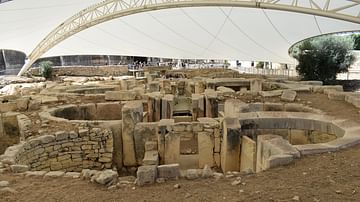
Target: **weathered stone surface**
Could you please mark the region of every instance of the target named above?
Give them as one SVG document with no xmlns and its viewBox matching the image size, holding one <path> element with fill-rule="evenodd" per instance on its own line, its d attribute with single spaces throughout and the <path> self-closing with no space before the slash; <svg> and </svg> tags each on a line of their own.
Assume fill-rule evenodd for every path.
<svg viewBox="0 0 360 202">
<path fill-rule="evenodd" d="M 43 136 L 42 136 L 38 138 L 41 142 L 43 144 L 45 144 L 55 141 L 55 136 L 51 135 L 45 135 Z"/>
<path fill-rule="evenodd" d="M 14 194 L 19 193 L 14 189 L 9 187 L 5 187 L 0 189 L 0 193 L 9 193 Z"/>
<path fill-rule="evenodd" d="M 249 112 L 250 110 L 249 105 L 245 103 L 240 100 L 236 99 L 227 99 L 225 102 L 224 106 L 224 110 L 225 116 L 230 117 L 239 117 L 239 113 Z"/>
<path fill-rule="evenodd" d="M 55 133 L 55 138 L 58 142 L 59 141 L 63 140 L 68 139 L 69 135 L 67 132 L 63 131 L 59 131 Z"/>
<path fill-rule="evenodd" d="M 199 173 L 197 169 L 190 169 L 186 170 L 186 179 L 191 180 L 193 180 L 199 178 Z"/>
<path fill-rule="evenodd" d="M 270 91 L 260 91 L 259 94 L 263 97 L 274 97 L 281 96 L 283 92 L 283 90 L 274 90 Z"/>
<path fill-rule="evenodd" d="M 146 143 L 149 142 L 154 142 L 156 145 L 157 139 L 156 133 L 157 127 L 157 123 L 148 123 L 142 122 L 144 123 L 137 123 L 134 130 L 134 138 L 135 150 L 136 158 L 138 165 L 141 165 L 145 155 L 146 149 Z M 157 150 L 157 148 L 156 149 L 152 149 L 149 151 L 156 150 Z"/>
<path fill-rule="evenodd" d="M 165 135 L 165 150 L 164 154 L 165 158 L 165 164 L 168 164 L 179 163 L 180 153 L 180 135 L 179 133 L 171 132 Z"/>
<path fill-rule="evenodd" d="M 105 92 L 105 100 L 112 101 L 126 101 L 135 100 L 136 98 L 136 92 L 131 90 L 126 90 L 122 91 L 109 91 Z"/>
<path fill-rule="evenodd" d="M 51 171 L 47 173 L 44 175 L 44 178 L 53 178 L 60 177 L 64 176 L 65 172 L 61 171 Z"/>
<path fill-rule="evenodd" d="M 143 120 L 143 106 L 141 102 L 137 101 L 138 102 L 129 102 L 124 105 L 122 112 L 122 130 L 123 152 L 123 162 L 125 166 L 136 166 L 137 162 L 135 152 L 134 133 L 135 129 L 135 125 Z"/>
<path fill-rule="evenodd" d="M 18 99 L 17 98 L 16 103 L 18 110 L 22 111 L 26 111 L 28 108 L 29 99 L 31 98 L 28 97 L 23 97 Z"/>
<path fill-rule="evenodd" d="M 211 166 L 205 165 L 202 171 L 202 173 L 201 177 L 204 178 L 208 178 L 213 176 L 213 172 L 210 167 Z"/>
<path fill-rule="evenodd" d="M 158 150 L 158 148 L 157 141 L 148 141 L 146 142 L 145 143 L 145 151 L 149 151 Z"/>
<path fill-rule="evenodd" d="M 115 183 L 117 179 L 118 175 L 117 172 L 116 172 L 112 170 L 107 170 L 99 172 L 99 174 L 95 177 L 94 181 L 100 184 L 105 185 L 110 183 L 113 182 Z"/>
<path fill-rule="evenodd" d="M 75 179 L 80 178 L 81 173 L 77 172 L 66 172 L 64 177 L 71 178 Z"/>
<path fill-rule="evenodd" d="M 145 154 L 144 158 L 142 162 L 143 165 L 158 165 L 159 163 L 159 155 L 157 150 L 153 150 L 155 151 L 146 151 Z"/>
<path fill-rule="evenodd" d="M 141 166 L 138 168 L 137 175 L 137 185 L 142 186 L 148 184 L 154 184 L 157 177 L 157 166 L 153 165 L 149 166 Z"/>
<path fill-rule="evenodd" d="M 225 118 L 223 124 L 224 129 L 223 140 L 221 150 L 221 167 L 223 172 L 232 171 L 239 171 L 239 164 L 240 158 L 239 160 L 240 152 L 240 146 L 241 140 L 240 135 L 241 127 L 238 119 L 234 118 Z"/>
<path fill-rule="evenodd" d="M 168 164 L 164 165 L 160 165 L 157 167 L 158 175 L 159 178 L 172 179 L 177 179 L 180 175 L 180 168 L 179 164 Z"/>
<path fill-rule="evenodd" d="M 46 171 L 26 171 L 25 174 L 26 177 L 42 177 L 48 172 Z"/>
<path fill-rule="evenodd" d="M 240 165 L 240 171 L 243 171 L 248 173 L 251 172 L 255 172 L 256 170 L 256 145 L 255 141 L 246 136 L 242 136 L 241 156 Z"/>
<path fill-rule="evenodd" d="M 198 146 L 199 152 L 198 150 L 199 156 L 199 168 L 204 168 L 205 165 L 212 166 L 214 165 L 213 153 L 214 149 L 214 139 L 213 134 L 206 132 L 198 132 Z"/>
<path fill-rule="evenodd" d="M 11 165 L 10 168 L 12 172 L 17 173 L 21 173 L 25 172 L 29 170 L 29 167 L 26 165 Z"/>
<path fill-rule="evenodd" d="M 11 184 L 7 181 L 0 181 L 0 187 L 6 187 L 10 185 Z"/>
<path fill-rule="evenodd" d="M 258 79 L 253 79 L 251 80 L 250 81 L 250 91 L 253 92 L 257 93 L 258 92 L 262 90 L 262 80 Z"/>
<path fill-rule="evenodd" d="M 288 90 L 284 90 L 280 99 L 283 101 L 291 102 L 295 101 L 296 95 L 297 95 L 296 91 Z"/>
<path fill-rule="evenodd" d="M 99 120 L 121 120 L 122 118 L 122 108 L 121 103 L 117 102 L 113 102 L 109 103 L 97 103 L 96 108 L 96 119 Z"/>
</svg>

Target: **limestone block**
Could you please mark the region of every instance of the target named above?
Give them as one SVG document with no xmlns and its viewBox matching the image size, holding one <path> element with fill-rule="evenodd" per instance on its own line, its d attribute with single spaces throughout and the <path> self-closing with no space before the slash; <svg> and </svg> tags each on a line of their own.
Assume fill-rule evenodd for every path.
<svg viewBox="0 0 360 202">
<path fill-rule="evenodd" d="M 195 94 L 200 94 L 204 92 L 206 87 L 206 83 L 203 81 L 198 81 L 196 82 L 195 83 L 195 87 L 194 91 L 195 89 Z"/>
<path fill-rule="evenodd" d="M 258 79 L 254 79 L 250 80 L 250 91 L 253 92 L 257 92 L 262 91 L 262 80 Z"/>
<path fill-rule="evenodd" d="M 3 129 L 2 129 L 4 134 L 2 134 L 12 138 L 19 139 L 20 137 L 20 133 L 17 116 L 18 116 L 18 113 L 10 112 L 9 112 L 2 115 L 2 125 Z"/>
<path fill-rule="evenodd" d="M 146 94 L 148 95 L 148 121 L 151 122 L 155 122 L 160 120 L 161 118 L 161 106 L 162 102 L 161 100 L 162 96 L 159 92 L 157 93 Z"/>
<path fill-rule="evenodd" d="M 160 159 L 160 164 L 164 164 L 165 162 L 165 137 L 172 129 L 171 125 L 175 124 L 173 119 L 163 119 L 158 122 L 157 133 L 156 131 L 157 136 L 158 148 Z"/>
<path fill-rule="evenodd" d="M 58 141 L 65 140 L 69 138 L 69 134 L 65 131 L 59 131 L 55 133 L 55 137 L 56 141 Z"/>
<path fill-rule="evenodd" d="M 214 137 L 214 152 L 219 153 L 220 153 L 221 149 L 221 138 L 219 137 Z"/>
<path fill-rule="evenodd" d="M 289 132 L 289 142 L 293 145 L 297 145 L 308 144 L 310 143 L 309 138 L 309 133 L 308 135 L 307 131 L 303 130 L 290 129 Z"/>
<path fill-rule="evenodd" d="M 105 100 L 110 101 L 126 101 L 135 100 L 136 98 L 136 92 L 131 90 L 124 90 L 120 91 L 109 91 L 105 92 Z"/>
<path fill-rule="evenodd" d="M 29 170 L 29 166 L 25 165 L 10 165 L 10 168 L 13 173 L 23 173 Z"/>
<path fill-rule="evenodd" d="M 260 91 L 259 94 L 263 97 L 267 98 L 270 97 L 274 97 L 281 96 L 283 92 L 283 90 L 274 90 L 270 91 Z"/>
<path fill-rule="evenodd" d="M 230 117 L 239 117 L 239 113 L 250 112 L 249 105 L 245 103 L 240 100 L 236 99 L 227 99 L 225 102 L 224 106 L 224 110 L 225 116 Z"/>
<path fill-rule="evenodd" d="M 255 141 L 246 136 L 242 136 L 241 156 L 240 165 L 240 173 L 241 171 L 250 172 L 255 172 L 256 170 L 256 145 Z"/>
<path fill-rule="evenodd" d="M 135 152 L 134 133 L 135 129 L 135 125 L 140 122 L 142 122 L 143 116 L 143 107 L 142 102 L 138 101 L 134 102 L 129 102 L 124 105 L 122 112 L 122 130 L 123 152 L 123 161 L 125 166 L 136 166 L 137 164 Z"/>
<path fill-rule="evenodd" d="M 36 100 L 30 100 L 28 106 L 28 110 L 33 111 L 31 110 L 36 110 L 40 109 L 41 104 L 41 100 L 34 99 Z"/>
<path fill-rule="evenodd" d="M 164 165 L 160 165 L 157 167 L 158 177 L 158 178 L 171 179 L 177 179 L 180 175 L 180 168 L 179 164 L 168 164 Z"/>
<path fill-rule="evenodd" d="M 172 92 L 171 88 L 171 84 L 170 80 L 163 80 L 160 82 L 161 86 L 160 84 L 161 88 L 161 92 L 165 94 L 171 94 Z"/>
<path fill-rule="evenodd" d="M 160 90 L 160 85 L 158 81 L 153 81 L 149 83 L 148 86 L 148 92 L 152 93 L 153 92 L 159 92 Z"/>
<path fill-rule="evenodd" d="M 111 102 L 113 103 L 97 103 L 96 108 L 96 119 L 99 120 L 121 120 L 122 116 L 122 110 L 121 112 L 122 107 L 120 103 L 116 102 Z"/>
<path fill-rule="evenodd" d="M 143 186 L 147 184 L 154 184 L 157 177 L 157 166 L 153 165 L 149 165 L 151 166 L 140 166 L 137 171 L 137 185 L 139 186 Z"/>
<path fill-rule="evenodd" d="M 6 103 L 0 103 L 0 113 L 3 113 L 12 111 L 16 111 L 18 109 L 17 106 L 16 102 L 8 102 Z"/>
<path fill-rule="evenodd" d="M 263 167 L 264 170 L 272 168 L 281 166 L 290 164 L 294 159 L 295 158 L 291 155 L 282 154 L 280 155 L 273 155 L 267 159 L 266 159 L 265 163 Z"/>
<path fill-rule="evenodd" d="M 41 103 L 44 104 L 49 104 L 56 103 L 58 102 L 58 98 L 54 96 L 42 96 L 41 99 Z"/>
<path fill-rule="evenodd" d="M 206 89 L 205 91 L 206 109 L 206 117 L 213 118 L 218 117 L 218 107 L 217 94 L 214 90 L 210 89 Z"/>
<path fill-rule="evenodd" d="M 100 184 L 104 185 L 108 184 L 112 182 L 116 182 L 117 181 L 118 173 L 112 170 L 107 170 L 103 171 L 99 172 L 99 173 L 94 179 L 94 181 Z"/>
<path fill-rule="evenodd" d="M 179 163 L 180 153 L 180 135 L 179 133 L 171 132 L 165 135 L 165 150 L 164 154 L 165 160 L 165 164 L 168 164 Z"/>
<path fill-rule="evenodd" d="M 158 150 L 158 148 L 157 141 L 146 141 L 145 144 L 145 151 L 149 151 Z"/>
<path fill-rule="evenodd" d="M 267 102 L 263 104 L 263 111 L 284 111 L 284 105 L 281 103 L 271 103 Z"/>
<path fill-rule="evenodd" d="M 134 130 L 134 137 L 135 151 L 137 163 L 139 165 L 141 165 L 143 160 L 146 149 L 145 146 L 146 142 L 151 141 L 155 141 L 155 143 L 157 142 L 157 138 L 156 133 L 158 123 L 154 122 L 152 123 L 137 123 Z M 154 150 L 156 149 L 152 149 L 150 150 Z"/>
<path fill-rule="evenodd" d="M 297 94 L 296 91 L 288 90 L 284 90 L 282 94 L 280 99 L 283 101 L 290 102 L 296 101 L 295 100 Z"/>
<path fill-rule="evenodd" d="M 174 96 L 170 94 L 167 94 L 162 98 L 161 103 L 161 113 L 162 111 L 161 118 L 164 119 L 171 119 L 173 114 L 174 106 Z"/>
<path fill-rule="evenodd" d="M 282 163 L 289 161 L 285 160 L 283 161 L 281 160 L 284 156 L 284 159 L 288 159 L 288 154 L 292 159 L 301 157 L 299 152 L 296 148 L 289 144 L 290 143 L 282 138 L 282 137 L 274 135 L 260 135 L 257 139 L 257 151 L 256 172 L 259 172 L 266 169 L 271 168 L 268 166 L 275 165 L 285 165 L 283 164 Z M 281 164 L 280 164 L 274 163 L 278 161 L 282 162 Z"/>
<path fill-rule="evenodd" d="M 46 173 L 44 176 L 44 178 L 52 178 L 61 177 L 65 175 L 65 172 L 61 171 L 53 171 Z"/>
<path fill-rule="evenodd" d="M 214 139 L 213 134 L 211 134 L 207 132 L 198 132 L 198 146 L 199 152 L 198 150 L 199 156 L 199 168 L 203 168 L 206 164 L 207 165 L 211 167 L 214 165 L 213 153 L 214 151 Z"/>
<path fill-rule="evenodd" d="M 199 174 L 198 169 L 190 169 L 186 170 L 186 179 L 191 180 L 193 180 L 199 178 Z"/>
<path fill-rule="evenodd" d="M 45 136 L 40 136 L 38 139 L 40 140 L 42 144 L 45 144 L 55 141 L 55 136 L 53 135 L 43 135 Z"/>
<path fill-rule="evenodd" d="M 22 111 L 26 111 L 28 109 L 29 99 L 31 98 L 27 97 L 22 97 L 18 99 L 17 98 L 16 103 L 18 110 Z"/>
<path fill-rule="evenodd" d="M 224 120 L 223 125 L 223 131 L 224 131 L 222 144 L 221 149 L 221 167 L 223 172 L 232 171 L 239 171 L 239 162 L 241 138 L 240 139 L 241 132 L 241 128 L 239 120 L 235 118 L 227 118 L 227 116 Z"/>
<path fill-rule="evenodd" d="M 329 92 L 328 94 L 328 98 L 329 100 L 333 100 L 344 101 L 345 99 L 345 95 L 348 93 L 344 92 L 341 92 L 333 90 L 334 91 Z"/>
<path fill-rule="evenodd" d="M 155 151 L 146 151 L 144 157 L 144 159 L 142 161 L 142 165 L 158 165 L 159 163 L 159 155 L 157 150 Z"/>
<path fill-rule="evenodd" d="M 221 168 L 221 157 L 220 153 L 214 153 L 214 162 L 216 167 Z"/>
</svg>

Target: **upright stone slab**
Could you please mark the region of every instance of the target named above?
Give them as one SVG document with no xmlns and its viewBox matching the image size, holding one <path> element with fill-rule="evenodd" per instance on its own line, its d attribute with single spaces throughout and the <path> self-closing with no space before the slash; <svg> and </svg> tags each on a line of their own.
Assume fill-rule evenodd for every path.
<svg viewBox="0 0 360 202">
<path fill-rule="evenodd" d="M 170 132 L 166 135 L 165 136 L 165 164 L 170 164 L 179 163 L 180 153 L 180 134 L 176 132 Z"/>
<path fill-rule="evenodd" d="M 142 186 L 146 185 L 147 184 L 154 184 L 157 177 L 157 167 L 154 165 L 149 165 L 147 166 L 140 166 L 137 171 L 137 185 Z"/>
<path fill-rule="evenodd" d="M 157 134 L 156 136 L 157 127 L 158 123 L 154 122 L 150 122 L 148 123 L 140 123 L 136 124 L 135 129 L 134 135 L 135 151 L 137 161 L 138 165 L 141 165 L 144 157 L 145 151 L 145 143 L 148 141 L 157 141 Z"/>
<path fill-rule="evenodd" d="M 240 137 L 241 133 L 241 128 L 239 120 L 236 118 L 230 118 L 226 117 L 223 122 L 223 129 L 224 133 L 223 136 L 223 140 L 221 150 L 221 167 L 223 172 L 232 171 L 239 171 L 240 151 L 241 138 Z"/>
<path fill-rule="evenodd" d="M 163 119 L 158 123 L 157 134 L 158 148 L 160 160 L 160 164 L 164 164 L 165 162 L 165 136 L 172 130 L 171 127 L 174 123 L 174 120 L 172 119 Z"/>
<path fill-rule="evenodd" d="M 166 94 L 170 94 L 172 93 L 171 84 L 170 80 L 163 80 L 160 82 L 161 86 L 160 84 L 161 88 L 161 93 Z"/>
<path fill-rule="evenodd" d="M 135 100 L 136 98 L 136 92 L 131 90 L 124 90 L 120 91 L 109 91 L 105 92 L 105 100 L 110 101 L 126 101 Z"/>
<path fill-rule="evenodd" d="M 199 163 L 199 168 L 203 168 L 206 165 L 213 167 L 214 165 L 214 160 L 213 156 L 214 148 L 214 135 L 208 132 L 198 132 L 198 143 Z"/>
<path fill-rule="evenodd" d="M 296 101 L 295 100 L 295 99 L 297 95 L 296 91 L 288 90 L 284 90 L 282 94 L 280 99 L 283 101 L 290 102 Z"/>
<path fill-rule="evenodd" d="M 256 142 L 248 137 L 246 136 L 242 136 L 241 156 L 240 167 L 240 171 L 249 172 L 256 172 Z"/>
<path fill-rule="evenodd" d="M 257 92 L 255 93 L 262 91 L 262 80 L 258 79 L 254 79 L 250 81 L 250 91 L 253 92 Z"/>
<path fill-rule="evenodd" d="M 129 102 L 124 105 L 122 112 L 122 129 L 123 151 L 123 161 L 125 166 L 136 166 L 137 164 L 135 153 L 134 134 L 135 129 L 135 125 L 140 122 L 142 122 L 143 116 L 143 109 L 142 102 L 138 101 L 133 101 L 135 102 Z"/>
<path fill-rule="evenodd" d="M 196 121 L 197 119 L 205 116 L 205 105 L 204 96 L 199 94 L 192 94 L 192 111 L 193 121 Z"/>
<path fill-rule="evenodd" d="M 206 108 L 206 117 L 213 118 L 218 117 L 218 106 L 217 95 L 216 91 L 215 91 L 211 89 L 207 89 L 208 90 L 205 90 Z"/>
<path fill-rule="evenodd" d="M 148 121 L 151 122 L 155 122 L 160 120 L 161 118 L 161 100 L 162 96 L 159 91 L 154 93 L 150 93 L 146 95 L 148 95 Z"/>
<path fill-rule="evenodd" d="M 173 114 L 174 104 L 174 95 L 168 94 L 167 94 L 162 98 L 161 103 L 161 119 L 171 119 Z"/>
<path fill-rule="evenodd" d="M 195 84 L 195 94 L 199 94 L 204 93 L 206 86 L 206 85 L 204 81 L 197 81 Z"/>
</svg>

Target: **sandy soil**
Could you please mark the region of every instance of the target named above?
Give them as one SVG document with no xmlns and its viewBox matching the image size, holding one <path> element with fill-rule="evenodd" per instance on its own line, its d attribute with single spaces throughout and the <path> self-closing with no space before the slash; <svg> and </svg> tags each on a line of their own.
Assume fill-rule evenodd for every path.
<svg viewBox="0 0 360 202">
<path fill-rule="evenodd" d="M 0 201 L 119 201 L 280 201 L 292 201 L 295 196 L 299 197 L 300 201 L 322 201 L 326 202 L 360 201 L 360 145 L 346 150 L 334 153 L 328 153 L 303 157 L 290 165 L 269 170 L 261 173 L 241 176 L 243 184 L 234 186 L 230 184 L 236 178 L 228 178 L 219 180 L 211 179 L 205 179 L 193 181 L 181 180 L 168 182 L 151 186 L 133 188 L 134 186 L 130 185 L 122 188 L 111 190 L 95 184 L 77 179 L 47 179 L 27 178 L 6 174 L 0 175 L 0 180 L 9 180 L 12 188 L 18 193 L 0 193 Z M 344 102 L 328 100 L 326 96 L 321 94 L 306 94 L 301 93 L 298 97 L 300 103 L 306 103 L 338 118 L 347 118 L 360 123 L 360 117 L 359 110 L 351 105 Z M 180 184 L 181 188 L 175 189 L 173 184 Z"/>
</svg>

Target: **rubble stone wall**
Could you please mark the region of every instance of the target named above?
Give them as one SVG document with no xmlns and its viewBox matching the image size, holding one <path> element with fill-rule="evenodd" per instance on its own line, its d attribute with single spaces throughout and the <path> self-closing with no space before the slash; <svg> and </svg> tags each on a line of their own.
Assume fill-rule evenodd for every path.
<svg viewBox="0 0 360 202">
<path fill-rule="evenodd" d="M 83 169 L 98 169 L 111 168 L 113 159 L 113 138 L 111 130 L 98 128 L 86 129 L 79 129 L 79 132 L 71 131 L 72 132 L 59 131 L 54 134 L 42 136 L 26 141 L 18 151 L 15 157 L 16 164 L 28 165 L 30 170 L 57 171 L 57 170 L 72 171 L 80 171 Z"/>
<path fill-rule="evenodd" d="M 126 75 L 128 72 L 128 67 L 126 66 L 71 66 L 67 67 L 54 67 L 53 70 L 53 75 L 64 76 L 64 75 L 69 76 L 117 76 Z M 33 69 L 32 72 L 33 74 L 37 74 L 39 73 L 39 69 Z"/>
</svg>

